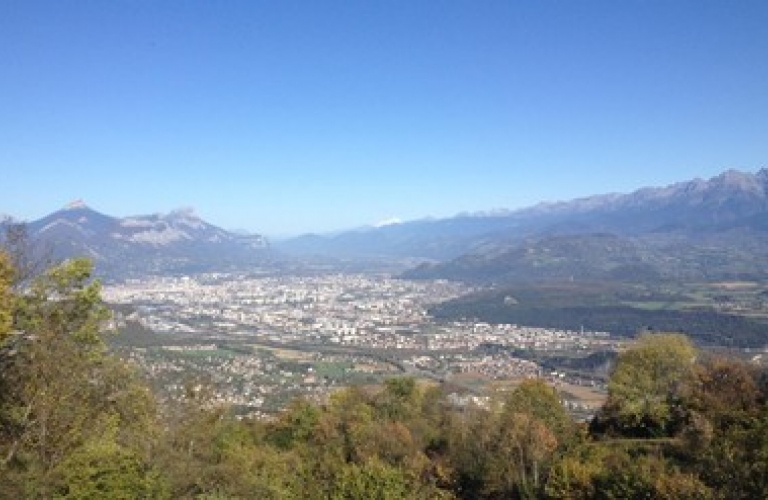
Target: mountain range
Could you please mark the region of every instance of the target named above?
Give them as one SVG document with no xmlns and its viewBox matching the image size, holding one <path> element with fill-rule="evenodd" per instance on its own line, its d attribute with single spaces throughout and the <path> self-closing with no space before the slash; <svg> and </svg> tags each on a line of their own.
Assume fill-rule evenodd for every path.
<svg viewBox="0 0 768 500">
<path fill-rule="evenodd" d="M 101 272 L 113 276 L 237 269 L 274 262 L 315 257 L 334 259 L 422 263 L 404 275 L 413 278 L 446 278 L 477 282 L 594 279 L 602 280 L 709 279 L 768 276 L 768 168 L 752 173 L 729 170 L 708 180 L 697 179 L 661 187 L 646 187 L 627 194 L 605 194 L 556 203 L 544 203 L 524 209 L 395 223 L 327 235 L 304 235 L 270 245 L 262 235 L 239 235 L 203 221 L 189 209 L 160 214 L 118 218 L 99 213 L 79 201 L 27 225 L 31 237 L 60 258 L 83 255 L 93 258 Z"/>
<path fill-rule="evenodd" d="M 462 215 L 447 219 L 418 221 L 348 232 L 328 237 L 311 235 L 280 243 L 280 249 L 305 255 L 375 256 L 393 258 L 419 258 L 427 262 L 404 275 L 411 278 L 446 278 L 477 282 L 496 282 L 586 279 L 600 280 L 675 279 L 688 280 L 768 276 L 768 168 L 754 173 L 729 170 L 708 180 L 697 179 L 661 187 L 647 187 L 628 194 L 605 194 L 556 203 L 544 203 L 525 209 L 490 214 Z"/>
<path fill-rule="evenodd" d="M 95 211 L 81 201 L 77 201 L 52 214 L 27 224 L 27 230 L 32 241 L 56 259 L 85 256 L 94 260 L 98 272 L 109 277 L 119 277 L 157 273 L 187 272 L 217 270 L 260 264 L 269 258 L 269 244 L 261 235 L 238 235 L 210 224 L 197 217 L 191 209 L 176 210 L 170 213 L 116 218 Z"/>
</svg>

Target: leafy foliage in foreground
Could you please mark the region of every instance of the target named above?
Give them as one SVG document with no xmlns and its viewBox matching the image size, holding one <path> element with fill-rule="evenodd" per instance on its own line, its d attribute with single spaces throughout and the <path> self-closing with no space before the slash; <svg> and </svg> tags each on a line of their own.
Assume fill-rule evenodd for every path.
<svg viewBox="0 0 768 500">
<path fill-rule="evenodd" d="M 619 356 L 609 384 L 609 399 L 589 426 L 574 422 L 564 410 L 555 391 L 541 381 L 527 380 L 510 392 L 496 395 L 489 406 L 454 407 L 439 386 L 423 386 L 408 378 L 393 378 L 377 389 L 353 387 L 336 393 L 323 405 L 297 400 L 270 422 L 237 420 L 224 409 L 209 406 L 202 391 L 189 390 L 189 399 L 174 408 L 159 409 L 143 381 L 105 351 L 102 334 L 107 316 L 87 261 L 71 261 L 46 272 L 19 291 L 9 259 L 0 255 L 0 494 L 3 498 L 290 499 L 495 499 L 506 498 L 597 499 L 657 498 L 664 499 L 767 498 L 768 490 L 768 413 L 766 376 L 751 365 L 733 360 L 702 357 L 682 335 L 647 335 Z"/>
</svg>

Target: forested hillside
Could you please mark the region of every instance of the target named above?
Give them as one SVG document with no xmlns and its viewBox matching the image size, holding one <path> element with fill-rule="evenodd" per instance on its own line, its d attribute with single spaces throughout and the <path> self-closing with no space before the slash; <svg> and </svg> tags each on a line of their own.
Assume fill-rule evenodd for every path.
<svg viewBox="0 0 768 500">
<path fill-rule="evenodd" d="M 90 279 L 91 263 L 75 259 L 28 279 L 14 269 L 11 257 L 0 253 L 0 498 L 292 499 L 332 499 L 665 498 L 669 499 L 762 498 L 768 497 L 768 386 L 764 372 L 749 363 L 703 355 L 683 335 L 648 334 L 619 356 L 609 382 L 608 401 L 590 423 L 575 422 L 562 407 L 557 391 L 538 380 L 527 380 L 511 391 L 496 394 L 488 406 L 458 405 L 441 385 L 423 385 L 410 378 L 391 378 L 381 387 L 354 387 L 339 391 L 322 405 L 298 399 L 272 421 L 237 420 L 224 408 L 210 405 L 205 386 L 191 380 L 185 403 L 164 408 L 131 368 L 109 354 L 104 344 L 110 317 L 99 296 L 99 283 Z"/>
</svg>

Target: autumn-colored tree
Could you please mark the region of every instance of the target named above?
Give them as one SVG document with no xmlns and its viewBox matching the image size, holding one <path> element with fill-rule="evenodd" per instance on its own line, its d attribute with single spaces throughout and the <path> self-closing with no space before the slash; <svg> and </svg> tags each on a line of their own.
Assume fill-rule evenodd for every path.
<svg viewBox="0 0 768 500">
<path fill-rule="evenodd" d="M 759 371 L 757 367 L 737 359 L 718 357 L 705 359 L 696 366 L 693 379 L 689 390 L 686 395 L 686 404 L 690 410 L 703 414 L 714 420 L 731 420 L 738 419 L 745 413 L 759 412 L 763 402 L 764 397 L 758 384 Z"/>
<path fill-rule="evenodd" d="M 573 426 L 553 389 L 539 380 L 526 380 L 489 409 L 475 408 L 464 413 L 463 417 L 454 420 L 449 432 L 450 453 L 451 463 L 455 470 L 457 486 L 464 498 L 533 498 L 540 494 L 546 481 L 548 470 L 556 455 L 573 433 Z"/>
<path fill-rule="evenodd" d="M 526 414 L 541 422 L 555 435 L 559 445 L 564 445 L 573 436 L 575 429 L 573 421 L 566 411 L 555 389 L 540 379 L 526 379 L 503 400 L 502 412 L 507 416 L 515 414 Z"/>
<path fill-rule="evenodd" d="M 713 357 L 705 360 L 696 367 L 694 381 L 686 397 L 687 421 L 681 436 L 679 453 L 687 468 L 712 487 L 722 492 L 728 498 L 759 498 L 768 497 L 768 421 L 768 410 L 765 403 L 765 396 L 760 389 L 758 381 L 760 374 L 757 367 L 736 359 Z"/>
</svg>

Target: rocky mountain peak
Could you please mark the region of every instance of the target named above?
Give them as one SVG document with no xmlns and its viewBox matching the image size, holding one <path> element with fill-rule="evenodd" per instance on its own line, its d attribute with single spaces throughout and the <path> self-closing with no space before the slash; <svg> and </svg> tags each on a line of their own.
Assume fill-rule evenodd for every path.
<svg viewBox="0 0 768 500">
<path fill-rule="evenodd" d="M 113 275 L 128 273 L 164 272 L 172 270 L 213 269 L 220 265 L 236 266 L 260 262 L 265 258 L 266 242 L 260 237 L 258 246 L 254 238 L 244 242 L 236 235 L 203 221 L 190 209 L 177 210 L 165 215 L 152 215 L 117 218 L 102 214 L 89 208 L 81 199 L 68 204 L 65 208 L 29 224 L 31 234 L 54 250 L 56 258 L 66 258 L 83 255 L 93 258 L 99 269 Z"/>
<path fill-rule="evenodd" d="M 63 210 L 67 211 L 70 210 L 77 210 L 90 209 L 83 199 L 77 199 L 70 202 L 63 207 Z"/>
<path fill-rule="evenodd" d="M 762 179 L 757 174 L 753 174 L 731 169 L 713 178 L 710 182 L 713 188 L 718 188 L 738 191 L 742 191 L 748 193 L 761 194 L 764 192 Z"/>
</svg>

